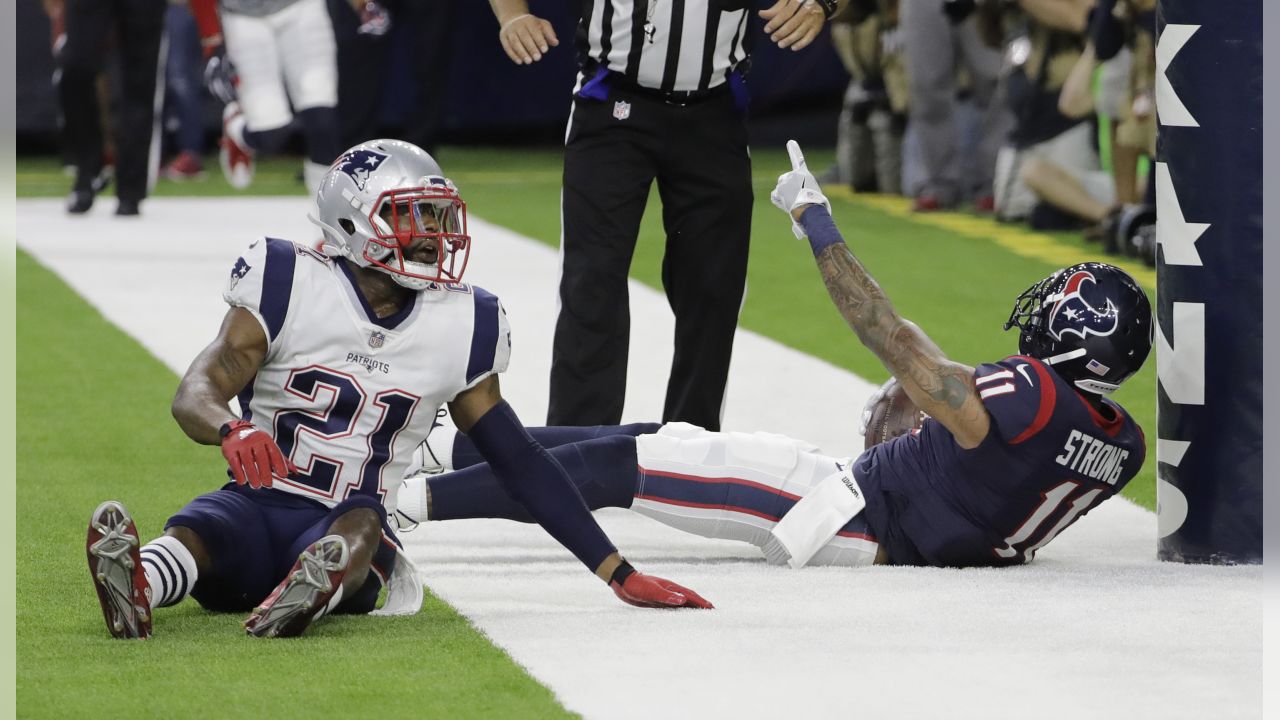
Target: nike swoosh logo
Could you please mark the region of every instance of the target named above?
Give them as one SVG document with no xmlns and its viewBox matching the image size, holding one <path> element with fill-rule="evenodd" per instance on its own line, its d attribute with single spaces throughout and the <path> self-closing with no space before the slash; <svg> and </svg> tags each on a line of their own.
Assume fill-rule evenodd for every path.
<svg viewBox="0 0 1280 720">
<path fill-rule="evenodd" d="M 1016 366 L 1016 370 L 1026 379 L 1028 383 L 1034 387 L 1035 384 L 1030 375 L 1027 371 L 1028 365 L 1024 363 Z"/>
</svg>

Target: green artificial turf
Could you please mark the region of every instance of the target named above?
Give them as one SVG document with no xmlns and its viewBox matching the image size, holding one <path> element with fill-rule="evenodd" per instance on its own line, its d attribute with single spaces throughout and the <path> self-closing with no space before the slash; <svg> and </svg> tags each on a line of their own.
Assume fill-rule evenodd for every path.
<svg viewBox="0 0 1280 720">
<path fill-rule="evenodd" d="M 122 500 L 134 515 L 144 540 L 161 532 L 164 520 L 194 496 L 218 485 L 221 461 L 216 448 L 195 445 L 183 435 L 167 412 L 178 378 L 23 252 L 17 255 L 17 501 L 17 708 L 19 717 L 83 718 L 108 717 L 562 717 L 568 715 L 551 694 L 449 606 L 428 593 L 425 609 L 416 617 L 383 618 L 342 616 L 327 618 L 309 630 L 304 641 L 252 639 L 243 634 L 240 615 L 210 614 L 190 600 L 156 612 L 155 635 L 150 641 L 120 641 L 109 638 L 87 571 L 84 546 L 88 518 L 101 499 Z"/>
</svg>

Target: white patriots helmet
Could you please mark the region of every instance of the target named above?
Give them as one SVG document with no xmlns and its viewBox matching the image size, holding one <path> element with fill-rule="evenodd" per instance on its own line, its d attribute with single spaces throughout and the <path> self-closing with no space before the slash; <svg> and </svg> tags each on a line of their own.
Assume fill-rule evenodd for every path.
<svg viewBox="0 0 1280 720">
<path fill-rule="evenodd" d="M 324 231 L 323 251 L 332 257 L 345 257 L 360 267 L 370 267 L 388 274 L 401 286 L 420 291 L 435 283 L 459 283 L 469 258 L 470 240 L 467 229 L 465 204 L 436 161 L 423 149 L 401 140 L 381 139 L 364 142 L 342 153 L 325 174 L 316 195 L 316 214 L 308 217 Z M 436 247 L 433 262 L 411 261 L 410 252 L 421 238 Z"/>
</svg>

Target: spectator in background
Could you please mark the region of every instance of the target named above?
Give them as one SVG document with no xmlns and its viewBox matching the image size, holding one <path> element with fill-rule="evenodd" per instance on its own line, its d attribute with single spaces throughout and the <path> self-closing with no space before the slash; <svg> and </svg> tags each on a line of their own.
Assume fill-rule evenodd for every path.
<svg viewBox="0 0 1280 720">
<path fill-rule="evenodd" d="M 1115 187 L 1110 175 L 1102 171 L 1097 152 L 1095 125 L 1081 116 L 1069 117 L 1059 109 L 1061 90 L 1084 52 L 1086 24 L 1093 0 L 1019 0 L 1026 18 L 1026 32 L 1011 41 L 1008 52 L 1011 64 L 1006 90 L 1016 119 L 1010 145 L 1002 149 L 998 160 L 995 191 L 997 216 L 1005 221 L 1027 219 L 1036 229 L 1061 229 L 1102 222 L 1115 204 Z"/>
<path fill-rule="evenodd" d="M 1087 114 L 1092 108 L 1091 80 L 1096 63 L 1103 62 L 1103 92 L 1098 104 L 1099 112 L 1111 118 L 1112 173 L 1116 189 L 1116 204 L 1093 230 L 1085 234 L 1087 239 L 1102 240 L 1107 251 L 1140 257 L 1150 265 L 1155 261 L 1154 225 L 1155 219 L 1154 176 L 1147 175 L 1145 198 L 1139 195 L 1138 161 L 1141 156 L 1154 157 L 1155 131 L 1153 92 L 1155 76 L 1154 36 L 1154 0 L 1101 0 L 1091 13 L 1088 44 L 1062 90 L 1059 106 L 1064 114 L 1077 117 Z M 1108 79 L 1110 75 L 1121 75 L 1113 88 Z"/>
<path fill-rule="evenodd" d="M 979 32 L 974 0 L 907 0 L 901 7 L 901 24 L 907 62 L 913 131 L 919 139 L 925 177 L 920 187 L 912 189 L 914 210 L 924 212 L 950 208 L 964 201 L 973 201 L 976 209 L 989 212 L 993 207 L 992 184 L 996 155 L 1008 126 L 1007 112 L 995 98 L 1001 61 L 998 44 L 993 44 Z M 957 60 L 962 62 L 969 78 L 972 101 L 982 116 L 977 150 L 964 168 L 957 148 L 957 133 L 953 115 L 957 91 Z"/>
<path fill-rule="evenodd" d="M 858 192 L 902 193 L 902 142 L 907 120 L 908 93 L 906 73 L 898 22 L 899 0 L 852 0 L 847 9 L 833 19 L 831 29 L 833 45 L 850 77 L 837 127 L 836 163 L 822 181 L 850 185 Z"/>
<path fill-rule="evenodd" d="M 166 99 L 165 128 L 172 133 L 176 154 L 161 170 L 161 175 L 170 180 L 181 181 L 204 178 L 203 162 L 204 130 L 203 120 L 204 92 L 202 81 L 202 63 L 199 36 L 194 19 L 184 0 L 170 0 L 165 22 L 168 45 L 168 52 L 165 70 L 166 85 L 165 89 Z"/>
<path fill-rule="evenodd" d="M 440 93 L 452 56 L 458 3 L 438 0 L 388 0 L 380 4 L 370 2 L 358 7 L 349 0 L 328 0 L 337 39 L 339 116 L 342 145 L 353 145 L 372 137 L 387 136 L 399 138 L 435 153 L 440 126 L 446 105 Z M 390 93 L 400 112 L 397 121 L 388 126 L 384 110 L 385 93 Z M 402 53 L 408 62 L 401 63 L 407 76 L 394 85 L 387 81 L 398 77 L 388 70 L 394 58 Z M 378 22 L 372 8 L 383 10 L 387 22 Z"/>
<path fill-rule="evenodd" d="M 662 420 L 687 422 L 712 430 L 719 430 L 734 335 L 744 295 L 753 200 L 746 120 L 747 100 L 743 77 L 750 61 L 750 38 L 758 17 L 765 21 L 764 31 L 779 47 L 800 50 L 810 44 L 837 9 L 836 0 L 783 0 L 757 13 L 751 0 L 688 0 L 682 3 L 609 0 L 585 3 L 576 38 L 581 67 L 575 86 L 565 145 L 559 311 L 553 345 L 548 425 L 608 425 L 620 422 L 624 404 L 629 345 L 628 272 L 652 183 L 657 182 L 667 239 L 661 278 L 675 317 L 674 352 Z M 491 0 L 503 49 L 518 65 L 536 62 L 560 42 L 550 23 L 531 14 L 525 0 Z"/>
<path fill-rule="evenodd" d="M 98 79 L 105 65 L 109 37 L 114 30 L 121 66 L 121 94 L 115 135 L 117 199 L 116 216 L 136 216 L 149 187 L 151 138 L 154 131 L 157 64 L 164 22 L 165 0 L 47 0 L 45 6 L 52 18 L 61 14 L 67 36 L 58 55 L 61 72 L 58 88 L 68 154 L 76 168 L 75 180 L 66 204 L 67 212 L 80 215 L 91 210 L 96 194 L 102 190 L 105 151 L 103 122 L 105 109 L 99 95 Z"/>
<path fill-rule="evenodd" d="M 302 176 L 309 192 L 314 193 L 321 179 L 342 148 L 337 117 L 337 64 L 334 31 L 325 0 L 189 0 L 199 28 L 206 64 L 205 77 L 211 91 L 225 103 L 223 114 L 223 137 L 220 143 L 220 164 L 229 184 L 240 190 L 252 182 L 255 155 L 278 153 L 290 135 L 295 111 L 307 146 Z M 365 0 L 351 0 L 363 6 Z"/>
</svg>

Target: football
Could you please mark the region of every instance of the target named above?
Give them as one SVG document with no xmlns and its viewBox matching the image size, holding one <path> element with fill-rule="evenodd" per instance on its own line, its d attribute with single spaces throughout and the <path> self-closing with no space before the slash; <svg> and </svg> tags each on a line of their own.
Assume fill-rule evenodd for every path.
<svg viewBox="0 0 1280 720">
<path fill-rule="evenodd" d="M 925 415 L 916 407 L 900 384 L 895 383 L 891 389 L 886 393 L 872 409 L 864 438 L 864 449 L 868 449 L 876 445 L 887 441 L 920 427 Z"/>
</svg>

